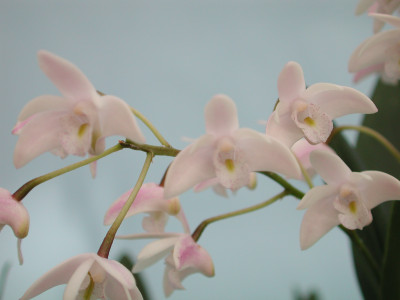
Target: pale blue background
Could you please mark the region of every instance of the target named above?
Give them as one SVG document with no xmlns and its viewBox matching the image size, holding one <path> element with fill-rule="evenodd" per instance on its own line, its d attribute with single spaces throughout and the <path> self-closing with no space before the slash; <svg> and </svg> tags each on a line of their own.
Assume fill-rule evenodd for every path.
<svg viewBox="0 0 400 300">
<path fill-rule="evenodd" d="M 347 61 L 354 48 L 372 33 L 372 21 L 365 16 L 357 17 L 353 15 L 357 1 L 339 0 L 258 0 L 248 1 L 230 0 L 110 1 L 99 0 L 77 1 L 24 1 L 0 0 L 0 138 L 0 186 L 13 191 L 29 179 L 77 161 L 76 157 L 61 160 L 49 154 L 42 155 L 20 170 L 15 170 L 12 163 L 13 149 L 17 138 L 10 133 L 19 112 L 26 102 L 40 94 L 58 94 L 57 90 L 38 68 L 36 54 L 39 49 L 47 49 L 78 65 L 98 89 L 121 97 L 148 117 L 175 147 L 182 148 L 187 144 L 180 137 L 197 137 L 204 133 L 203 109 L 207 101 L 216 93 L 226 93 L 236 101 L 241 125 L 264 131 L 257 121 L 267 119 L 277 98 L 276 82 L 278 74 L 287 61 L 296 59 L 303 67 L 307 83 L 328 82 L 352 86 L 351 75 L 347 73 Z M 309 250 L 300 251 L 298 233 L 303 212 L 295 210 L 297 200 L 287 198 L 267 209 L 214 224 L 207 228 L 199 242 L 212 255 L 217 275 L 211 279 L 197 274 L 184 281 L 187 291 L 176 291 L 170 299 L 293 299 L 294 290 L 308 291 L 316 289 L 324 300 L 350 299 L 356 300 L 361 298 L 350 257 L 349 243 L 343 233 L 335 229 Z M 102 224 L 104 212 L 117 197 L 133 186 L 144 159 L 144 154 L 125 150 L 99 162 L 98 177 L 92 181 L 87 167 L 37 187 L 23 202 L 31 214 L 31 227 L 29 235 L 23 242 L 24 264 L 21 268 L 16 260 L 16 240 L 8 227 L 0 234 L 1 263 L 8 261 L 12 263 L 4 300 L 17 299 L 38 277 L 57 264 L 75 255 L 86 252 L 96 252 L 107 230 Z M 180 198 L 193 230 L 204 218 L 261 202 L 281 190 L 277 185 L 259 176 L 259 186 L 256 192 L 241 191 L 229 199 L 222 199 L 209 192 L 200 194 L 186 193 Z M 159 263 L 144 272 L 154 299 L 163 299 L 162 287 L 163 263 Z M 116 258 L 121 252 L 138 253 L 147 241 L 116 241 L 109 257 Z M 159 181 L 171 158 L 156 157 L 146 181 Z M 63 286 L 46 292 L 36 299 L 60 299 Z M 140 229 L 140 221 L 129 220 L 120 230 L 125 234 Z M 356 86 L 362 91 L 369 94 L 375 81 L 371 78 Z M 356 123 L 358 117 L 341 118 L 342 123 Z M 142 127 L 150 143 L 158 142 Z M 108 145 L 114 144 L 118 137 L 108 138 Z"/>
</svg>

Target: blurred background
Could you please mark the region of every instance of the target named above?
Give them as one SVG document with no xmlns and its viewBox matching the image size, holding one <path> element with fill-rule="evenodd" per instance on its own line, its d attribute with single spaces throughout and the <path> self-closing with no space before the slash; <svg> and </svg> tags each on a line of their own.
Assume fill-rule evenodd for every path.
<svg viewBox="0 0 400 300">
<path fill-rule="evenodd" d="M 204 106 L 216 93 L 224 93 L 233 98 L 238 108 L 240 125 L 264 132 L 264 126 L 258 122 L 268 118 L 278 97 L 276 86 L 278 75 L 286 62 L 293 60 L 302 64 L 307 84 L 328 82 L 355 87 L 367 95 L 371 93 L 376 78 L 369 78 L 355 86 L 347 69 L 348 58 L 357 45 L 372 34 L 372 20 L 366 16 L 354 17 L 357 1 L 339 0 L 206 0 L 132 1 L 113 0 L 24 1 L 0 0 L 0 7 L 0 156 L 0 186 L 13 192 L 28 180 L 80 160 L 77 156 L 62 160 L 50 154 L 44 154 L 17 171 L 12 164 L 13 151 L 17 138 L 11 132 L 19 112 L 28 101 L 41 94 L 60 94 L 38 67 L 36 56 L 37 50 L 46 49 L 73 62 L 84 72 L 98 90 L 120 97 L 148 117 L 174 147 L 181 149 L 187 145 L 181 137 L 196 138 L 204 133 Z M 296 299 L 296 295 L 306 295 L 314 291 L 324 300 L 349 299 L 362 299 L 353 268 L 349 241 L 341 231 L 334 229 L 309 250 L 301 251 L 299 245 L 299 229 L 303 212 L 295 210 L 298 200 L 288 197 L 267 208 L 250 214 L 212 224 L 205 231 L 198 242 L 212 255 L 215 267 L 215 278 L 207 278 L 198 274 L 190 276 L 183 283 L 187 291 L 176 291 L 169 299 Z M 23 201 L 31 216 L 30 234 L 21 243 L 25 261 L 22 267 L 18 265 L 15 237 L 9 227 L 4 228 L 0 236 L 1 251 L 0 266 L 10 262 L 11 267 L 2 299 L 18 299 L 33 282 L 52 267 L 73 256 L 86 252 L 96 252 L 109 227 L 102 226 L 104 213 L 114 200 L 134 185 L 145 157 L 143 153 L 124 150 L 99 161 L 97 178 L 93 180 L 87 166 L 38 186 Z M 259 175 L 256 191 L 241 190 L 228 198 L 222 198 L 209 191 L 198 194 L 187 192 L 180 198 L 192 230 L 206 218 L 264 201 L 280 191 L 279 185 Z M 162 261 L 142 272 L 152 299 L 164 299 L 162 284 L 164 265 Z M 125 253 L 134 258 L 148 241 L 117 241 L 111 250 L 110 258 L 117 259 Z M 155 157 L 146 182 L 159 181 L 172 158 Z M 141 231 L 141 217 L 126 219 L 119 233 L 132 233 Z M 42 294 L 37 299 L 60 299 L 64 289 L 61 285 Z M 361 116 L 352 116 L 339 119 L 339 124 L 357 124 Z M 157 144 L 157 140 L 140 124 L 149 144 Z M 110 146 L 118 142 L 118 137 L 110 137 L 106 143 Z M 305 191 L 306 187 L 300 183 L 295 184 Z"/>
</svg>

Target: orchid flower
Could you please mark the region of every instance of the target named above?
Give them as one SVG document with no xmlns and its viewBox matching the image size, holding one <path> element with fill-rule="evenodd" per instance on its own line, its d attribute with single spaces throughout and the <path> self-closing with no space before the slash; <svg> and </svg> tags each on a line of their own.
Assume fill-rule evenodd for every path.
<svg viewBox="0 0 400 300">
<path fill-rule="evenodd" d="M 370 13 L 388 14 L 389 15 L 396 11 L 400 6 L 400 0 L 360 0 L 357 6 L 355 14 L 359 15 L 367 11 Z M 384 25 L 384 21 L 375 18 L 373 28 L 374 34 L 380 31 Z"/>
<path fill-rule="evenodd" d="M 167 198 L 178 195 L 189 189 L 197 184 L 216 177 L 219 183 L 226 188 L 234 190 L 246 185 L 250 182 L 251 171 L 268 171 L 279 172 L 293 178 L 300 178 L 300 171 L 296 161 L 290 150 L 277 140 L 250 129 L 244 128 L 239 129 L 236 106 L 230 98 L 224 95 L 217 95 L 212 98 L 205 108 L 206 134 L 200 137 L 178 154 L 170 166 L 166 176 L 165 185 L 165 194 Z"/>
<path fill-rule="evenodd" d="M 195 193 L 196 192 L 200 192 L 210 187 L 212 187 L 213 191 L 217 194 L 224 197 L 228 197 L 227 189 L 221 184 L 219 182 L 218 178 L 212 178 L 196 185 L 194 188 Z M 249 181 L 246 187 L 251 190 L 255 189 L 257 185 L 257 177 L 255 172 L 251 172 L 249 177 Z M 232 192 L 235 193 L 237 189 L 232 189 Z"/>
<path fill-rule="evenodd" d="M 166 268 L 164 278 L 164 291 L 167 297 L 176 289 L 183 289 L 181 281 L 189 275 L 193 273 L 199 272 L 209 277 L 214 275 L 214 269 L 212 260 L 209 254 L 200 246 L 194 241 L 190 234 L 190 229 L 183 211 L 181 208 L 178 198 L 167 199 L 163 198 L 163 188 L 153 183 L 149 183 L 142 186 L 134 202 L 127 215 L 131 216 L 140 213 L 150 213 L 150 217 L 145 218 L 142 225 L 146 232 L 137 234 L 119 236 L 116 238 L 125 239 L 159 238 L 159 239 L 145 246 L 138 255 L 135 266 L 132 271 L 136 273 L 141 271 L 164 257 L 168 255 L 166 262 Z M 107 224 L 111 223 L 121 209 L 127 198 L 127 192 L 115 202 L 106 213 L 105 222 Z M 183 229 L 183 233 L 171 233 L 164 230 L 166 223 L 165 215 L 171 214 L 181 221 Z"/>
<path fill-rule="evenodd" d="M 11 193 L 7 190 L 3 188 L 0 188 L 0 232 L 5 225 L 9 225 L 12 229 L 15 235 L 18 239 L 17 245 L 19 262 L 21 264 L 23 263 L 23 259 L 21 249 L 21 240 L 28 235 L 30 218 L 28 212 L 21 202 L 13 198 Z"/>
<path fill-rule="evenodd" d="M 25 105 L 18 117 L 18 122 L 11 133 L 20 135 L 14 152 L 14 165 L 19 168 L 43 153 L 49 151 L 61 157 L 65 157 L 69 154 L 73 155 L 84 156 L 88 153 L 92 155 L 97 155 L 103 152 L 105 148 L 105 137 L 113 135 L 120 135 L 140 143 L 144 143 L 144 138 L 129 107 L 123 100 L 111 95 L 100 96 L 84 74 L 75 66 L 66 60 L 46 51 L 39 51 L 38 55 L 39 65 L 42 70 L 60 91 L 63 96 L 43 95 L 35 98 Z"/>
<path fill-rule="evenodd" d="M 351 172 L 348 166 L 338 156 L 327 151 L 315 150 L 310 155 L 310 160 L 312 165 L 317 172 L 327 184 L 323 186 L 314 187 L 307 192 L 299 204 L 298 209 L 307 209 L 302 222 L 300 232 L 300 245 L 302 249 L 307 249 L 320 239 L 324 235 L 334 227 L 340 224 L 349 229 L 361 229 L 372 222 L 372 218 L 371 209 L 384 202 L 390 200 L 396 200 L 400 199 L 400 181 L 388 174 L 377 171 Z"/>
<path fill-rule="evenodd" d="M 27 300 L 33 298 L 56 285 L 67 284 L 65 289 L 63 298 L 64 300 L 85 299 L 104 299 L 129 300 L 144 299 L 138 289 L 134 278 L 131 272 L 118 262 L 101 257 L 94 253 L 86 253 L 71 258 L 50 270 L 35 282 L 25 293 L 19 300 Z"/>
<path fill-rule="evenodd" d="M 317 144 L 326 141 L 330 134 L 333 128 L 332 119 L 352 113 L 375 113 L 377 109 L 373 102 L 366 96 L 357 90 L 347 87 L 326 83 L 319 83 L 312 85 L 306 89 L 302 68 L 297 62 L 290 62 L 285 65 L 278 78 L 278 85 L 279 101 L 274 112 L 270 115 L 266 128 L 266 134 L 275 137 L 280 140 L 289 147 L 304 136 L 310 144 Z"/>
<path fill-rule="evenodd" d="M 389 24 L 397 28 L 375 34 L 360 44 L 351 55 L 348 65 L 349 72 L 355 73 L 354 81 L 357 82 L 366 76 L 372 73 L 377 72 L 382 74 L 382 80 L 387 83 L 396 84 L 400 77 L 400 69 L 399 65 L 400 57 L 400 18 L 394 16 L 382 14 L 369 14 L 375 19 Z"/>
<path fill-rule="evenodd" d="M 328 151 L 332 153 L 334 153 L 333 149 L 331 148 L 327 145 L 323 143 L 322 143 L 315 145 L 310 144 L 307 140 L 303 138 L 295 143 L 292 147 L 291 149 L 294 154 L 305 170 L 310 178 L 314 177 L 316 173 L 310 161 L 310 155 L 312 151 L 317 150 L 321 150 Z"/>
</svg>

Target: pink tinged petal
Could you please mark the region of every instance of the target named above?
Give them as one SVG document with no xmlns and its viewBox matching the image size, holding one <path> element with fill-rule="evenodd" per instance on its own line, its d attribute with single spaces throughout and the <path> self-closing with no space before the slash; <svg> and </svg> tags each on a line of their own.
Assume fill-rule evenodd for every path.
<svg viewBox="0 0 400 300">
<path fill-rule="evenodd" d="M 38 52 L 39 66 L 46 75 L 56 86 L 65 97 L 69 98 L 73 102 L 82 100 L 89 101 L 95 97 L 97 93 L 95 89 L 85 75 L 74 65 L 68 61 L 47 51 L 42 50 Z"/>
<path fill-rule="evenodd" d="M 135 118 L 128 104 L 127 104 L 122 100 L 114 96 L 108 95 L 100 97 L 99 102 L 99 117 L 101 125 L 101 137 L 98 139 L 102 139 L 109 136 L 117 135 L 125 137 L 135 142 L 140 143 L 145 143 L 145 138 L 139 128 Z"/>
<path fill-rule="evenodd" d="M 179 238 L 179 236 L 175 236 L 173 237 L 165 238 L 150 243 L 144 247 L 138 255 L 136 262 L 132 271 L 135 273 L 139 272 L 151 265 L 155 263 L 162 258 L 167 255 L 167 254 L 173 247 Z"/>
<path fill-rule="evenodd" d="M 27 236 L 29 229 L 29 215 L 27 209 L 23 206 L 21 202 L 15 200 L 12 196 L 10 192 L 6 189 L 0 188 L 0 225 L 9 225 L 13 230 L 15 236 L 21 239 Z"/>
<path fill-rule="evenodd" d="M 303 72 L 301 66 L 296 62 L 291 61 L 286 64 L 279 75 L 278 80 L 278 88 L 279 98 L 280 102 L 286 102 L 286 103 L 294 101 L 305 89 L 305 84 Z"/>
<path fill-rule="evenodd" d="M 144 230 L 150 233 L 157 233 L 157 232 L 161 233 L 165 231 L 166 230 L 164 230 L 168 220 L 168 216 L 167 214 L 163 212 L 157 211 L 158 212 L 153 212 L 149 213 L 149 216 L 145 217 L 142 222 L 142 226 Z"/>
<path fill-rule="evenodd" d="M 333 128 L 332 119 L 325 113 L 321 111 L 320 107 L 312 103 L 307 103 L 303 101 L 299 100 L 294 103 L 294 109 L 292 113 L 292 118 L 296 124 L 303 132 L 305 137 L 309 142 L 313 144 L 317 144 L 322 142 L 326 142 Z"/>
<path fill-rule="evenodd" d="M 326 183 L 330 184 L 339 185 L 346 181 L 349 176 L 350 176 L 351 172 L 350 168 L 342 161 L 340 157 L 335 154 L 331 153 L 327 151 L 315 150 L 310 155 L 310 160 L 312 165 L 316 171 L 322 178 Z"/>
<path fill-rule="evenodd" d="M 88 275 L 88 273 L 91 268 L 95 262 L 95 257 L 92 256 L 86 260 L 81 263 L 72 275 L 68 282 L 64 292 L 63 300 L 75 300 L 81 288 L 82 284 L 84 280 Z M 85 288 L 87 287 L 82 287 Z"/>
<path fill-rule="evenodd" d="M 168 297 L 172 294 L 174 290 L 178 289 L 183 290 L 184 288 L 182 284 L 181 283 L 180 272 L 176 270 L 176 268 L 172 265 L 168 265 L 170 264 L 166 263 L 165 272 L 164 270 L 163 287 L 165 296 Z"/>
<path fill-rule="evenodd" d="M 326 198 L 332 198 L 338 193 L 339 189 L 336 185 L 324 185 L 322 186 L 317 186 L 309 190 L 304 196 L 300 202 L 297 207 L 299 210 L 308 208 L 310 207 L 319 201 Z"/>
<path fill-rule="evenodd" d="M 364 94 L 352 88 L 333 84 L 323 83 L 318 83 L 309 87 L 303 96 L 311 103 L 317 104 L 320 110 L 328 115 L 332 119 L 349 114 L 358 113 L 368 114 L 377 112 L 377 109 L 374 103 Z"/>
<path fill-rule="evenodd" d="M 204 181 L 198 184 L 194 187 L 194 191 L 196 192 L 200 192 L 206 190 L 208 188 L 218 184 L 219 182 L 218 178 L 215 177 Z"/>
<path fill-rule="evenodd" d="M 82 263 L 91 259 L 93 253 L 86 253 L 74 257 L 53 268 L 37 280 L 25 293 L 19 300 L 27 300 L 32 298 L 55 286 L 67 283 L 72 275 L 76 270 Z"/>
<path fill-rule="evenodd" d="M 322 236 L 331 230 L 335 226 L 339 225 L 338 213 L 332 204 L 333 198 L 329 197 L 320 200 L 309 208 L 304 215 L 301 226 L 300 231 L 300 246 L 302 250 L 307 249 L 317 242 Z"/>
<path fill-rule="evenodd" d="M 243 128 L 236 131 L 234 135 L 234 138 L 236 142 L 236 147 L 241 150 L 244 156 L 244 160 L 249 166 L 250 171 L 269 171 L 281 173 L 290 178 L 301 178 L 301 172 L 295 157 L 288 147 L 277 140 L 250 129 Z"/>
<path fill-rule="evenodd" d="M 209 277 L 214 276 L 214 266 L 211 257 L 206 250 L 196 243 L 190 235 L 186 235 L 179 239 L 174 248 L 173 253 L 173 258 L 175 266 L 177 270 L 183 270 L 187 268 L 193 268 L 204 275 Z"/>
<path fill-rule="evenodd" d="M 215 149 L 215 139 L 210 135 L 204 135 L 191 144 L 178 154 L 171 164 L 168 170 L 164 186 L 164 198 L 171 198 L 181 194 L 195 185 L 208 179 L 216 177 L 216 174 L 214 169 L 213 156 Z"/>
<path fill-rule="evenodd" d="M 373 17 L 374 19 L 388 24 L 392 26 L 400 28 L 400 18 L 398 17 L 387 14 L 374 13 L 370 13 L 369 16 Z M 398 6 L 399 6 L 399 4 L 395 5 Z"/>
<path fill-rule="evenodd" d="M 216 95 L 209 101 L 205 108 L 205 116 L 206 132 L 213 135 L 218 136 L 230 135 L 234 130 L 238 129 L 239 126 L 236 106 L 232 99 L 225 95 Z"/>
<path fill-rule="evenodd" d="M 371 7 L 375 1 L 376 0 L 360 0 L 357 5 L 355 13 L 357 15 L 359 15 L 367 11 L 369 7 Z"/>
<path fill-rule="evenodd" d="M 227 138 L 222 138 L 218 143 L 214 155 L 213 159 L 216 175 L 218 179 L 220 184 L 226 188 L 230 189 L 235 190 L 239 188 L 248 184 L 250 180 L 250 170 L 248 165 L 245 160 L 244 154 L 242 152 L 239 148 L 235 148 L 235 146 L 231 140 Z"/>
<path fill-rule="evenodd" d="M 356 73 L 353 78 L 353 82 L 356 83 L 358 82 L 367 76 L 373 73 L 377 72 L 381 73 L 384 69 L 384 64 L 382 63 L 377 63 L 379 64 L 372 65 L 368 67 L 357 72 Z"/>
<path fill-rule="evenodd" d="M 368 176 L 372 178 L 371 182 L 362 189 L 362 196 L 367 208 L 371 209 L 384 202 L 390 200 L 400 200 L 400 181 L 388 174 L 382 172 L 376 171 L 366 171 L 361 173 Z"/>
<path fill-rule="evenodd" d="M 297 127 L 297 126 L 290 116 L 291 115 L 287 115 L 280 117 L 278 121 L 275 117 L 277 112 L 276 111 L 271 114 L 266 127 L 266 134 L 275 138 L 280 141 L 287 146 L 290 147 L 297 141 L 303 137 L 303 133 L 301 129 Z"/>
</svg>

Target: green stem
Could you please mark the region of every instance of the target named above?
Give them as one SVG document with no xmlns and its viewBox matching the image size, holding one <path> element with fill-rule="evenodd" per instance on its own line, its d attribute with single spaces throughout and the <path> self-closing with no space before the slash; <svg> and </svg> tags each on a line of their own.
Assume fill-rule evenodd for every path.
<svg viewBox="0 0 400 300">
<path fill-rule="evenodd" d="M 341 131 L 346 130 L 355 130 L 368 135 L 372 137 L 383 145 L 397 160 L 400 164 L 400 152 L 394 147 L 392 143 L 388 140 L 381 134 L 375 130 L 371 128 L 364 126 L 342 126 L 335 128 L 332 132 L 331 137 L 332 137 Z"/>
<path fill-rule="evenodd" d="M 156 146 L 145 144 L 139 144 L 129 140 L 125 141 L 120 141 L 120 145 L 124 147 L 124 148 L 128 148 L 145 152 L 151 152 L 155 155 L 162 156 L 170 156 L 174 157 L 181 151 L 172 147 Z"/>
<path fill-rule="evenodd" d="M 118 144 L 106 150 L 99 155 L 88 158 L 84 160 L 54 171 L 38 177 L 33 179 L 29 181 L 23 185 L 13 194 L 13 198 L 17 200 L 17 201 L 21 201 L 32 189 L 38 185 L 56 177 L 76 169 L 89 164 L 106 156 L 110 154 L 118 151 L 124 148 L 122 145 Z"/>
<path fill-rule="evenodd" d="M 365 256 L 366 258 L 369 262 L 373 270 L 376 274 L 377 278 L 380 278 L 380 269 L 378 264 L 373 257 L 371 253 L 361 238 L 360 238 L 355 230 L 350 230 L 346 228 L 342 225 L 339 225 L 339 227 L 342 231 L 346 233 L 353 243 L 357 245 L 357 246 Z"/>
<path fill-rule="evenodd" d="M 170 145 L 160 133 L 148 119 L 142 114 L 137 110 L 134 108 L 132 107 L 130 108 L 133 114 L 137 117 L 151 130 L 154 135 L 160 142 L 163 146 L 167 147 L 171 147 Z"/>
<path fill-rule="evenodd" d="M 229 218 L 234 217 L 254 211 L 265 207 L 290 194 L 290 192 L 286 190 L 284 190 L 284 191 L 269 199 L 261 203 L 249 207 L 224 214 L 209 218 L 201 222 L 192 235 L 193 240 L 197 242 L 200 237 L 202 233 L 208 225 L 214 222 Z"/>
<path fill-rule="evenodd" d="M 116 233 L 121 224 L 129 210 L 135 199 L 137 194 L 143 183 L 149 168 L 154 155 L 152 152 L 147 152 L 146 160 L 145 161 L 142 170 L 136 183 L 129 197 L 115 220 L 108 231 L 99 249 L 97 254 L 102 257 L 107 258 L 113 242 L 115 238 Z"/>
<path fill-rule="evenodd" d="M 279 184 L 293 196 L 299 199 L 301 199 L 304 197 L 304 193 L 292 185 L 286 180 L 277 174 L 272 172 L 266 171 L 262 171 L 264 172 L 258 172 L 270 178 Z"/>
</svg>

